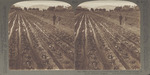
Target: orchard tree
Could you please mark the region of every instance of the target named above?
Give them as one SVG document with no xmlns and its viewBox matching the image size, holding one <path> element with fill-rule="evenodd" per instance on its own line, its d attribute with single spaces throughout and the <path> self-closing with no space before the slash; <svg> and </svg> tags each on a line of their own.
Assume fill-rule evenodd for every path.
<svg viewBox="0 0 150 75">
<path fill-rule="evenodd" d="M 50 7 L 46 10 L 53 11 L 55 10 L 55 7 Z"/>
<path fill-rule="evenodd" d="M 91 11 L 94 12 L 94 10 L 95 9 L 91 8 Z"/>
<path fill-rule="evenodd" d="M 24 7 L 24 10 L 27 11 L 27 9 L 28 8 Z"/>
</svg>

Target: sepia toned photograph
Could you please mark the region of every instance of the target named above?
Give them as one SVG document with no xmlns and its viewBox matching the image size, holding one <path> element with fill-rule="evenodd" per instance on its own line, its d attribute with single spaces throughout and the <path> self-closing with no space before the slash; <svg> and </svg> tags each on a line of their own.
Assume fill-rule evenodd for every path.
<svg viewBox="0 0 150 75">
<path fill-rule="evenodd" d="M 10 8 L 9 17 L 8 27 L 9 41 L 9 68 L 13 70 L 19 70 L 28 69 L 26 70 L 35 69 L 52 69 L 56 70 L 61 69 L 74 69 L 74 43 L 73 45 L 74 37 L 74 29 L 73 25 L 74 21 L 74 13 L 72 12 L 71 5 L 64 2 L 56 1 L 22 1 L 24 2 L 19 2 L 15 4 Z"/>
<path fill-rule="evenodd" d="M 140 51 L 140 10 L 138 6 L 134 3 L 127 1 L 89 1 L 79 4 L 74 10 L 70 4 L 60 1 L 24 1 L 13 4 L 10 8 L 8 16 L 8 32 L 9 54 L 9 69 L 12 70 L 141 70 Z"/>
<path fill-rule="evenodd" d="M 139 70 L 141 65 L 140 62 L 140 11 L 137 5 L 131 2 L 125 1 L 88 1 L 90 2 L 85 2 L 80 4 L 76 9 L 75 33 L 75 68 L 78 70 Z"/>
</svg>

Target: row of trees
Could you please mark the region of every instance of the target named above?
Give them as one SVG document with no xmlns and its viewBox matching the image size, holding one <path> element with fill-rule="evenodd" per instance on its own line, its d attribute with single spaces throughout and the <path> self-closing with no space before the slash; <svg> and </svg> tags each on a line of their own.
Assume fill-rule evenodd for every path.
<svg viewBox="0 0 150 75">
<path fill-rule="evenodd" d="M 137 6 L 133 6 L 133 7 L 126 5 L 122 7 L 121 6 L 115 7 L 115 9 L 109 11 L 139 11 L 139 7 Z M 76 10 L 81 11 L 93 11 L 91 12 L 100 11 L 104 11 L 105 13 L 106 9 L 102 8 L 95 8 L 97 9 L 91 8 L 92 9 L 83 8 L 79 6 L 79 7 L 76 8 Z"/>
<path fill-rule="evenodd" d="M 39 8 L 28 8 L 24 7 L 24 9 L 25 11 L 30 10 L 35 10 L 39 11 Z"/>
<path fill-rule="evenodd" d="M 12 5 L 10 9 L 13 10 L 22 10 L 22 8 L 21 7 L 17 7 L 13 5 Z"/>
<path fill-rule="evenodd" d="M 133 7 L 126 5 L 122 7 L 117 7 L 113 10 L 118 11 L 135 11 L 133 10 L 138 11 L 140 10 L 138 6 L 133 6 Z"/>
<path fill-rule="evenodd" d="M 138 6 L 133 6 L 133 7 L 125 5 L 126 6 L 121 7 L 119 6 L 114 9 L 115 10 L 109 10 L 112 11 L 139 11 L 139 10 Z M 50 7 L 47 9 L 43 9 L 43 11 L 60 11 L 71 10 L 72 9 L 71 5 L 70 7 L 56 6 L 58 7 Z M 79 7 L 76 8 L 77 11 L 93 11 L 91 12 L 99 11 L 106 11 L 106 9 L 96 8 L 97 9 L 91 8 L 92 9 L 84 8 L 83 8 L 79 6 Z M 24 9 L 23 9 L 20 7 L 15 7 L 14 4 L 11 8 L 11 9 L 16 10 L 26 10 L 24 11 L 33 10 L 39 11 L 41 9 L 37 8 L 28 8 L 24 7 Z"/>
<path fill-rule="evenodd" d="M 46 9 L 43 9 L 43 11 L 58 11 L 71 10 L 72 9 L 71 5 L 70 7 L 59 6 L 55 6 L 57 7 L 50 7 Z M 38 8 L 30 8 L 32 7 L 29 8 L 25 7 L 23 8 L 14 6 L 13 4 L 11 7 L 11 10 L 22 10 L 29 11 L 27 10 L 31 11 L 30 10 L 40 11 L 40 9 Z"/>
<path fill-rule="evenodd" d="M 55 7 L 50 7 L 46 9 L 43 9 L 43 11 L 60 11 L 71 10 L 71 6 L 69 7 L 57 6 Z M 39 11 L 39 8 L 26 8 L 26 7 L 23 9 L 27 11 L 28 10 L 34 10 Z"/>
</svg>

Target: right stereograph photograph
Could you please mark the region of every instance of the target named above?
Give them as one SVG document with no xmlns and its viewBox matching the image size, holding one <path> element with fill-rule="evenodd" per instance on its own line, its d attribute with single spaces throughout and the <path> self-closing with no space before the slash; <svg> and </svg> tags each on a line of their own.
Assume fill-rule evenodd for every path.
<svg viewBox="0 0 150 75">
<path fill-rule="evenodd" d="M 138 6 L 135 3 L 127 1 L 90 1 L 82 3 L 76 8 L 75 15 L 76 18 L 75 23 L 75 39 L 74 37 L 75 45 L 75 69 L 78 70 L 140 70 L 141 66 L 140 59 L 140 10 Z"/>
</svg>

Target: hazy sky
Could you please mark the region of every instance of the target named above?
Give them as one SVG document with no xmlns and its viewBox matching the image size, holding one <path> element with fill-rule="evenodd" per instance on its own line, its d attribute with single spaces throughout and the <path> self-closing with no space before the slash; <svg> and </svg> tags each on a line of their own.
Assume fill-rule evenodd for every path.
<svg viewBox="0 0 150 75">
<path fill-rule="evenodd" d="M 107 10 L 111 9 L 114 9 L 116 5 L 117 6 L 122 6 L 127 5 L 136 6 L 136 4 L 128 1 L 109 1 L 111 0 L 107 1 L 108 0 L 102 1 L 99 0 L 95 1 L 90 1 L 81 3 L 79 6 L 85 7 L 90 9 L 91 8 L 98 8 L 96 7 L 101 8 L 105 8 L 106 10 L 109 9 Z M 13 5 L 23 7 L 27 7 L 27 8 L 35 5 L 39 5 L 52 6 L 56 6 L 61 5 L 66 6 L 70 6 L 70 4 L 60 1 L 23 1 L 16 3 Z"/>
<path fill-rule="evenodd" d="M 13 5 L 23 7 L 29 7 L 35 5 L 40 5 L 53 6 L 63 5 L 64 6 L 70 6 L 70 4 L 64 2 L 58 1 L 23 1 L 21 2 L 16 3 Z"/>
<path fill-rule="evenodd" d="M 132 2 L 126 1 L 100 1 L 96 0 L 98 1 L 91 1 L 85 2 L 80 4 L 79 6 L 89 8 L 96 8 L 101 6 L 106 6 L 107 9 L 107 6 L 105 5 L 112 6 L 122 6 L 127 5 L 136 6 L 136 4 Z M 101 7 L 103 8 L 105 7 Z"/>
</svg>

